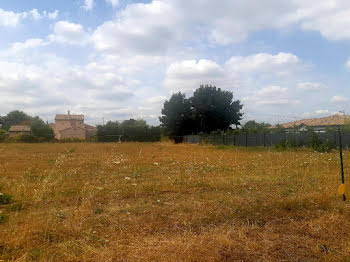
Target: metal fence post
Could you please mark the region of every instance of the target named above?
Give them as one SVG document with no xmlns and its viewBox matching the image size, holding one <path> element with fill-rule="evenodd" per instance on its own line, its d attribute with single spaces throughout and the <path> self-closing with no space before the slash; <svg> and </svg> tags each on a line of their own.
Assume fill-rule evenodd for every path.
<svg viewBox="0 0 350 262">
<path fill-rule="evenodd" d="M 341 174 L 342 184 L 345 184 L 344 172 L 343 161 L 342 144 L 341 134 L 340 125 L 338 128 L 339 140 L 339 144 L 340 158 L 341 170 Z M 346 197 L 344 193 L 343 196 L 343 201 L 346 201 Z"/>
</svg>

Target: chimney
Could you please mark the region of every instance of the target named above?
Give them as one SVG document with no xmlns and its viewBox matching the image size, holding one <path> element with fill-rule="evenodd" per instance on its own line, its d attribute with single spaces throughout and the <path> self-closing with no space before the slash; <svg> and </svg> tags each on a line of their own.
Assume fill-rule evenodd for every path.
<svg viewBox="0 0 350 262">
<path fill-rule="evenodd" d="M 68 115 L 70 115 L 70 110 L 68 110 Z"/>
</svg>

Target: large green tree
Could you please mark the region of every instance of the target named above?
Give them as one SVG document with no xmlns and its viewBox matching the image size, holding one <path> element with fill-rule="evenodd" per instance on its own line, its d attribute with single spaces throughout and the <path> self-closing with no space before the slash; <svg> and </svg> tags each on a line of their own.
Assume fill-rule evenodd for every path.
<svg viewBox="0 0 350 262">
<path fill-rule="evenodd" d="M 166 134 L 171 138 L 175 138 L 178 136 L 182 136 L 188 134 L 195 133 L 198 131 L 196 125 L 196 120 L 194 110 L 189 99 L 186 99 L 185 94 L 180 93 L 173 94 L 169 101 L 165 101 L 164 106 L 161 112 L 162 116 L 159 119 L 165 129 Z"/>
<path fill-rule="evenodd" d="M 196 134 L 200 132 L 208 133 L 219 130 L 225 131 L 230 128 L 231 125 L 239 125 L 242 118 L 242 114 L 241 112 L 242 106 L 239 100 L 233 100 L 233 93 L 229 91 L 225 91 L 210 85 L 202 86 L 196 90 L 191 98 L 186 99 L 184 94 L 181 93 L 173 94 L 169 101 L 165 101 L 161 114 L 160 121 L 169 136 L 181 136 L 191 134 Z"/>
<path fill-rule="evenodd" d="M 17 110 L 9 112 L 6 116 L 3 117 L 3 129 L 8 130 L 9 130 L 11 126 L 15 125 L 24 124 L 29 124 L 31 123 L 27 121 L 30 121 L 32 118 L 24 112 Z"/>
<path fill-rule="evenodd" d="M 226 131 L 232 125 L 239 125 L 242 118 L 242 113 L 239 111 L 243 108 L 239 100 L 233 101 L 233 93 L 229 91 L 225 91 L 213 86 L 208 85 L 204 86 L 202 84 L 194 93 L 191 99 L 191 103 L 193 108 L 194 108 L 197 122 L 199 125 L 199 130 L 202 132 L 208 133 L 219 130 Z"/>
<path fill-rule="evenodd" d="M 37 137 L 41 137 L 47 140 L 50 140 L 54 138 L 54 133 L 51 127 L 47 124 L 41 119 L 37 116 L 37 117 L 32 118 L 31 123 L 31 131 L 33 135 Z"/>
</svg>

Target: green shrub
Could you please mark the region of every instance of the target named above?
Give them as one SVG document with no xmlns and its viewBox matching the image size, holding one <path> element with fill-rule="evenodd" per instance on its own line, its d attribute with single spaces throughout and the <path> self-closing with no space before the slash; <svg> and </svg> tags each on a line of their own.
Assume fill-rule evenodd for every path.
<svg viewBox="0 0 350 262">
<path fill-rule="evenodd" d="M 12 203 L 12 196 L 8 194 L 6 194 L 0 193 L 0 205 L 6 205 Z"/>
<path fill-rule="evenodd" d="M 8 221 L 8 216 L 0 213 L 0 224 L 4 223 Z"/>
<path fill-rule="evenodd" d="M 7 137 L 7 131 L 2 129 L 0 129 L 0 142 L 5 141 Z"/>
<path fill-rule="evenodd" d="M 334 150 L 334 144 L 328 139 L 325 141 L 322 140 L 312 128 L 311 127 L 308 131 L 308 141 L 309 147 L 311 147 L 314 151 L 321 152 L 330 152 L 333 148 Z"/>
</svg>

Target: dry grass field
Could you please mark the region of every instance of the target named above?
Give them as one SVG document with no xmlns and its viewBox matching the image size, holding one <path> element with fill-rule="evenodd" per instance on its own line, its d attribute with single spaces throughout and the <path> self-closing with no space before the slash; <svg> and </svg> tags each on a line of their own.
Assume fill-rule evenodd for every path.
<svg viewBox="0 0 350 262">
<path fill-rule="evenodd" d="M 108 144 L 79 143 L 75 144 L 0 144 L 0 192 L 14 196 L 12 203 L 0 205 L 0 261 L 350 261 L 350 205 L 343 202 L 337 191 L 340 181 L 338 153 L 322 154 L 304 150 L 296 152 L 278 152 L 273 150 L 217 147 L 202 145 L 175 145 L 167 143 L 142 143 Z M 350 152 L 345 152 L 345 173 L 350 182 Z"/>
</svg>

